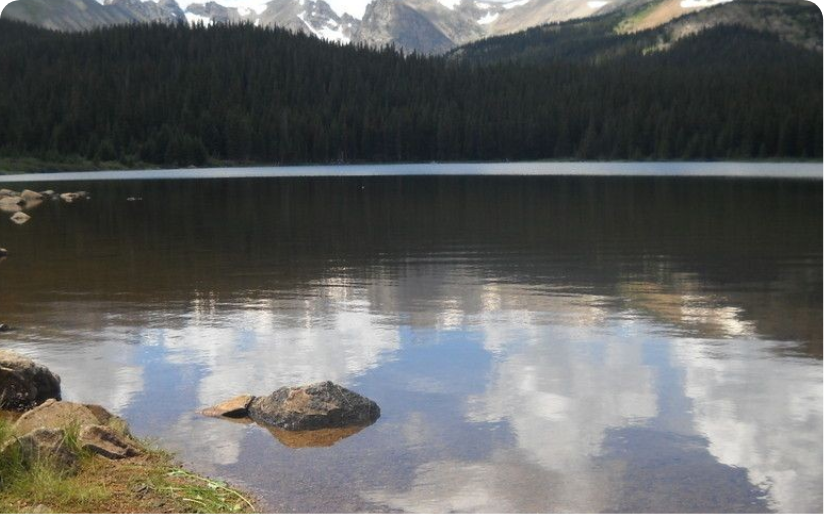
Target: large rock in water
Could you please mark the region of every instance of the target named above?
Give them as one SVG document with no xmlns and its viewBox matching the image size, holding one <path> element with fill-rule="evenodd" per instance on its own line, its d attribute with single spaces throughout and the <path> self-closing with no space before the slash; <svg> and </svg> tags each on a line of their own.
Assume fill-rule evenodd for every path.
<svg viewBox="0 0 824 514">
<path fill-rule="evenodd" d="M 37 364 L 28 358 L 8 350 L 0 350 L 0 408 L 6 409 L 25 410 L 40 404 L 49 399 L 61 399 L 60 377 L 43 366 Z"/>
<path fill-rule="evenodd" d="M 380 409 L 375 402 L 343 387 L 328 381 L 299 387 L 282 387 L 268 396 L 254 399 L 249 406 L 249 415 L 255 422 L 295 431 L 371 425 L 380 417 Z"/>
</svg>

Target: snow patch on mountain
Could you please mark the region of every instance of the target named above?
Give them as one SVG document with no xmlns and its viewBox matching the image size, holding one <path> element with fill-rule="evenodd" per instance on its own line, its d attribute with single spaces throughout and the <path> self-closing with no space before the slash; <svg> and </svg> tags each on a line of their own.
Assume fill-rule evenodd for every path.
<svg viewBox="0 0 824 514">
<path fill-rule="evenodd" d="M 681 8 L 703 8 L 730 2 L 734 0 L 682 0 L 680 4 Z"/>
<path fill-rule="evenodd" d="M 531 1 L 532 0 L 516 0 L 511 2 L 507 2 L 502 5 L 503 8 L 508 10 L 513 8 L 518 7 L 525 5 Z"/>
<path fill-rule="evenodd" d="M 333 42 L 348 43 L 350 42 L 350 38 L 343 33 L 343 26 L 331 20 L 327 21 L 325 24 L 318 28 L 315 28 L 306 18 L 307 13 L 304 11 L 297 16 L 303 22 L 310 33 L 322 39 Z"/>
<path fill-rule="evenodd" d="M 202 16 L 189 12 L 185 12 L 184 14 L 188 23 L 191 25 L 195 25 L 201 23 L 206 26 L 211 25 L 212 23 L 212 19 L 206 16 Z"/>
<path fill-rule="evenodd" d="M 479 19 L 478 18 L 478 23 L 482 25 L 485 25 L 490 24 L 494 22 L 498 19 L 499 15 L 499 13 L 488 12 L 486 15 Z"/>
<path fill-rule="evenodd" d="M 445 7 L 451 10 L 453 10 L 460 4 L 461 0 L 438 0 L 439 3 Z"/>
<path fill-rule="evenodd" d="M 259 15 L 263 13 L 267 8 L 268 0 L 218 0 L 217 3 L 222 6 L 231 9 L 236 9 L 242 14 L 241 10 L 252 11 Z M 186 11 L 191 4 L 198 4 L 202 5 L 206 3 L 202 0 L 176 0 L 182 10 Z M 157 2 L 160 0 L 141 0 L 144 1 L 152 1 Z"/>
<path fill-rule="evenodd" d="M 588 1 L 587 4 L 588 7 L 596 10 L 601 8 L 609 4 L 611 2 L 608 0 L 596 0 L 594 1 Z"/>
</svg>

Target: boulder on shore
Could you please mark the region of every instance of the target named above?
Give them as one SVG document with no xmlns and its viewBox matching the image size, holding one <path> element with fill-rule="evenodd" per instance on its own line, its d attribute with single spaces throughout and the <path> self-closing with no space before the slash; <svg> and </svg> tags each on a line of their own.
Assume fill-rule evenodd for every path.
<svg viewBox="0 0 824 514">
<path fill-rule="evenodd" d="M 297 431 L 372 425 L 380 416 L 380 409 L 375 402 L 341 386 L 328 381 L 299 387 L 282 387 L 268 396 L 255 398 L 248 407 L 250 417 L 260 424 L 278 427 L 287 430 Z"/>
<path fill-rule="evenodd" d="M 42 428 L 30 432 L 20 437 L 15 438 L 4 445 L 0 451 L 0 458 L 8 459 L 13 452 L 19 452 L 19 458 L 25 466 L 37 461 L 48 461 L 59 469 L 68 470 L 75 470 L 78 458 L 67 445 L 65 431 L 61 429 L 52 429 Z"/>
<path fill-rule="evenodd" d="M 109 412 L 103 407 L 97 405 L 51 400 L 51 399 L 23 414 L 12 427 L 17 434 L 24 434 L 38 428 L 64 429 L 74 425 L 80 426 L 93 425 L 105 425 L 124 435 L 129 436 L 129 428 L 125 420 Z"/>
<path fill-rule="evenodd" d="M 16 422 L 13 427 L 15 432 L 20 435 L 25 434 L 33 430 L 41 428 L 56 429 L 65 429 L 73 425 L 81 426 L 91 424 L 97 424 L 101 423 L 100 419 L 86 406 L 78 403 L 58 401 L 51 399 L 23 414 Z"/>
<path fill-rule="evenodd" d="M 21 194 L 17 192 L 9 189 L 3 188 L 4 189 L 0 189 L 0 199 L 7 197 L 16 197 L 20 195 Z"/>
<path fill-rule="evenodd" d="M 79 432 L 79 441 L 81 448 L 109 459 L 115 460 L 127 458 L 139 455 L 141 453 L 138 447 L 129 442 L 125 437 L 109 426 L 99 425 L 84 425 Z"/>
<path fill-rule="evenodd" d="M 42 365 L 36 364 L 33 360 L 8 350 L 0 350 L 0 408 L 6 409 L 25 410 L 40 404 L 50 399 L 61 399 L 60 377 Z"/>
</svg>

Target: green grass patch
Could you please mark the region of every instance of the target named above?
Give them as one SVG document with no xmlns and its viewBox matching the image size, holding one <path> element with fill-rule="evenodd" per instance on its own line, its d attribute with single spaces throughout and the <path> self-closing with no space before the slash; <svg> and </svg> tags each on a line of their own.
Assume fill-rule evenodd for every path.
<svg viewBox="0 0 824 514">
<path fill-rule="evenodd" d="M 79 441 L 80 425 L 66 427 L 64 443 L 79 458 L 76 469 L 63 469 L 47 459 L 25 462 L 16 446 L 12 443 L 5 452 L 0 453 L 0 512 L 50 511 L 55 512 L 165 512 L 228 513 L 252 512 L 256 509 L 249 498 L 224 482 L 200 476 L 175 465 L 172 455 L 148 443 L 131 440 L 143 450 L 141 456 L 120 460 L 109 460 L 83 449 Z M 0 418 L 0 447 L 13 441 L 15 436 L 11 422 Z"/>
</svg>

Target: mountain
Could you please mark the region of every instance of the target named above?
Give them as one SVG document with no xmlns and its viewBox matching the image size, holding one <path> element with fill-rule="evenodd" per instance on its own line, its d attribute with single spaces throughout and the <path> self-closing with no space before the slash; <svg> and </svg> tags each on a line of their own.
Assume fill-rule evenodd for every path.
<svg viewBox="0 0 824 514">
<path fill-rule="evenodd" d="M 127 23 L 136 19 L 134 15 L 119 8 L 103 6 L 94 0 L 26 0 L 12 2 L 2 11 L 2 19 L 16 20 L 54 30 L 77 31 L 95 27 Z"/>
<path fill-rule="evenodd" d="M 99 27 L 140 22 L 183 23 L 249 23 L 266 26 L 277 26 L 298 32 L 302 32 L 332 41 L 349 42 L 359 20 L 345 14 L 340 16 L 323 0 L 273 0 L 269 2 L 254 0 L 223 5 L 214 1 L 196 3 L 183 0 L 18 0 L 11 3 L 3 10 L 2 18 L 21 21 L 51 29 L 66 31 L 80 31 Z"/>
<path fill-rule="evenodd" d="M 822 54 L 771 32 L 735 25 L 718 25 L 649 50 L 665 32 L 618 34 L 608 28 L 621 19 L 604 15 L 584 22 L 568 22 L 470 44 L 446 56 L 405 55 L 388 49 L 378 50 L 360 45 L 341 45 L 279 28 L 232 24 L 209 27 L 168 24 L 117 26 L 81 33 L 51 31 L 0 19 L 0 159 L 34 159 L 72 163 L 116 163 L 125 167 L 248 164 L 468 161 L 565 159 L 680 160 L 779 158 L 822 158 Z M 790 32 L 811 28 L 820 42 L 821 24 L 816 27 L 798 26 Z"/>
<path fill-rule="evenodd" d="M 614 10 L 595 17 L 539 26 L 514 34 L 489 38 L 468 44 L 453 50 L 448 55 L 449 59 L 484 64 L 503 62 L 542 63 L 561 60 L 580 61 L 601 61 L 627 55 L 659 52 L 667 49 L 682 39 L 722 26 L 742 27 L 773 36 L 784 42 L 820 53 L 822 49 L 822 13 L 813 3 L 802 0 L 739 0 L 719 4 L 680 16 L 651 28 L 639 29 L 650 25 L 649 16 L 669 0 L 655 6 L 647 4 L 628 5 L 622 10 Z"/>
<path fill-rule="evenodd" d="M 218 0 L 205 2 L 196 0 L 16 0 L 3 9 L 2 18 L 21 21 L 57 30 L 78 31 L 97 27 L 136 22 L 191 23 L 249 23 L 260 26 L 276 26 L 341 43 L 360 43 L 377 47 L 392 45 L 405 50 L 431 54 L 444 52 L 461 45 L 491 36 L 513 33 L 544 24 L 580 18 L 587 18 L 597 14 L 631 10 L 634 16 L 626 19 L 620 30 L 631 31 L 661 24 L 676 16 L 729 0 L 511 0 L 505 1 L 481 0 L 372 0 L 360 18 L 351 13 L 337 12 L 324 0 Z"/>
</svg>

